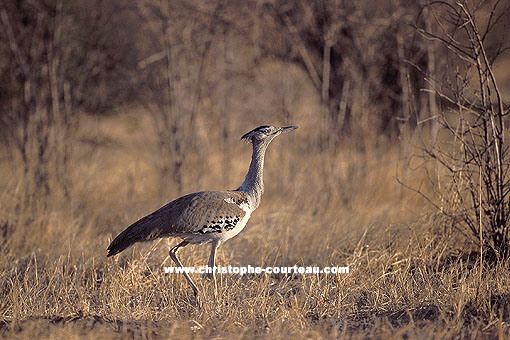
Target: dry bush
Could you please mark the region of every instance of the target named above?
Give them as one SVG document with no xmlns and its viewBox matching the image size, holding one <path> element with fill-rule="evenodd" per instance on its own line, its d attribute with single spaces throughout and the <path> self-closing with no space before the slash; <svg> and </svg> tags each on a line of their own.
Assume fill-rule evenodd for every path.
<svg viewBox="0 0 510 340">
<path fill-rule="evenodd" d="M 137 12 L 143 24 L 143 28 L 146 33 L 149 49 L 145 50 L 139 65 L 139 70 L 143 79 L 140 83 L 145 91 L 142 102 L 152 115 L 159 146 L 157 154 L 166 156 L 155 160 L 159 168 L 162 181 L 167 181 L 170 177 L 178 195 L 183 192 L 183 167 L 187 157 L 194 150 L 193 143 L 197 136 L 195 123 L 201 88 L 203 61 L 196 67 L 196 62 L 195 48 L 202 46 L 190 38 L 195 35 L 193 24 L 188 22 L 178 7 L 169 2 L 151 1 L 138 2 Z M 207 54 L 207 47 L 202 53 Z M 162 182 L 161 188 L 165 187 Z"/>
<path fill-rule="evenodd" d="M 446 72 L 430 74 L 427 70 L 422 70 L 430 85 L 429 91 L 443 102 L 443 109 L 433 118 L 439 127 L 439 141 L 422 138 L 426 162 L 435 164 L 435 168 L 429 175 L 435 186 L 435 195 L 430 196 L 435 207 L 448 217 L 455 228 L 470 238 L 489 259 L 500 259 L 509 256 L 509 200 L 510 184 L 508 176 L 508 147 L 505 142 L 506 129 L 504 120 L 508 112 L 492 66 L 505 50 L 504 37 L 498 42 L 499 48 L 489 51 L 487 46 L 493 37 L 492 31 L 497 29 L 508 10 L 501 1 L 494 1 L 483 6 L 469 1 L 453 3 L 439 1 L 428 5 L 426 14 L 433 20 L 433 25 L 419 31 L 432 43 L 437 41 L 447 48 L 446 58 L 447 62 Z"/>
<path fill-rule="evenodd" d="M 395 139 L 399 136 L 402 120 L 414 129 L 416 125 L 414 112 L 428 111 L 427 95 L 418 90 L 424 86 L 423 78 L 417 70 L 407 68 L 406 61 L 426 68 L 428 64 L 427 53 L 427 44 L 420 44 L 412 38 L 413 30 L 409 24 L 415 20 L 420 9 L 420 1 L 378 1 L 377 6 L 367 1 L 263 1 L 258 12 L 262 35 L 269 37 L 258 42 L 266 55 L 297 64 L 305 70 L 321 98 L 320 128 L 323 134 L 321 145 L 323 149 L 338 147 L 350 139 L 355 139 L 362 148 L 375 141 L 367 140 L 367 136 L 373 133 Z"/>
<path fill-rule="evenodd" d="M 129 87 L 120 84 L 124 81 L 122 68 L 131 61 L 131 55 L 110 25 L 108 15 L 112 15 L 114 8 L 107 5 L 92 7 L 90 2 L 52 0 L 44 1 L 0 2 L 0 56 L 2 60 L 0 64 L 0 129 L 3 142 L 7 143 L 12 157 L 18 157 L 22 160 L 19 171 L 24 178 L 23 183 L 25 196 L 20 196 L 18 206 L 22 209 L 51 202 L 47 197 L 59 195 L 69 199 L 68 174 L 71 170 L 69 159 L 79 111 L 83 110 L 98 111 L 110 108 L 129 93 Z M 119 17 L 125 17 L 117 11 Z M 116 57 L 122 54 L 122 60 Z"/>
</svg>

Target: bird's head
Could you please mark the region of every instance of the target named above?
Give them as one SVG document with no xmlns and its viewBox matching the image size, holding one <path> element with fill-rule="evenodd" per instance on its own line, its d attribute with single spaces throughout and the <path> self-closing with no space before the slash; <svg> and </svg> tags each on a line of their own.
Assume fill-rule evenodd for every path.
<svg viewBox="0 0 510 340">
<path fill-rule="evenodd" d="M 294 130 L 298 128 L 298 126 L 276 127 L 268 125 L 264 125 L 256 128 L 250 131 L 241 137 L 241 139 L 254 144 L 260 144 L 260 143 L 268 145 L 274 138 L 284 132 Z"/>
</svg>

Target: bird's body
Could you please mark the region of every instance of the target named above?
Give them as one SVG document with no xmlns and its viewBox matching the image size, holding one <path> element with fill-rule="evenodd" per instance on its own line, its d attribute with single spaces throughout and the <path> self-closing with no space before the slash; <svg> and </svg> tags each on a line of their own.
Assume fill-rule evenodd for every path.
<svg viewBox="0 0 510 340">
<path fill-rule="evenodd" d="M 191 244 L 203 244 L 214 240 L 225 241 L 237 235 L 245 226 L 253 210 L 249 203 L 247 195 L 242 191 L 203 191 L 183 196 L 163 206 L 159 209 L 135 222 L 126 229 L 110 244 L 108 256 L 115 255 L 136 242 L 150 241 L 160 237 L 179 237 L 187 241 Z"/>
<path fill-rule="evenodd" d="M 108 247 L 108 256 L 116 255 L 135 243 L 153 240 L 162 237 L 178 237 L 184 240 L 170 251 L 170 256 L 178 266 L 183 267 L 176 255 L 178 249 L 188 244 L 200 244 L 212 242 L 211 253 L 208 266 L 214 267 L 216 249 L 223 242 L 239 234 L 245 227 L 253 211 L 259 206 L 261 197 L 264 191 L 263 178 L 264 155 L 267 147 L 272 140 L 282 132 L 298 128 L 293 126 L 281 128 L 270 126 L 261 126 L 246 134 L 241 138 L 251 142 L 253 146 L 253 152 L 249 170 L 242 185 L 235 190 L 219 191 L 205 191 L 189 194 L 176 199 L 150 214 L 133 223 L 115 238 Z M 198 289 L 186 272 L 185 277 L 191 285 L 196 295 L 198 294 Z"/>
</svg>

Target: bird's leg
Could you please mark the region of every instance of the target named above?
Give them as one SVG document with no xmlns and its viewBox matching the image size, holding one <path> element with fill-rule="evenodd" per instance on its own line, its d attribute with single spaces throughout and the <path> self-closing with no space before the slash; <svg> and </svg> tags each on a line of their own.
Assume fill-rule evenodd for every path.
<svg viewBox="0 0 510 340">
<path fill-rule="evenodd" d="M 184 268 L 184 267 L 180 261 L 177 256 L 177 251 L 182 247 L 186 246 L 189 242 L 187 241 L 183 241 L 177 245 L 170 250 L 169 253 L 170 256 L 177 266 Z M 197 287 L 188 274 L 184 270 L 183 273 L 186 279 L 191 286 L 194 292 L 195 297 L 198 297 L 198 289 Z"/>
<path fill-rule="evenodd" d="M 216 240 L 211 242 L 211 251 L 208 263 L 208 266 L 212 271 L 213 272 L 207 273 L 206 277 L 210 279 L 215 280 L 215 259 L 216 251 L 219 246 L 221 242 L 222 241 Z"/>
<path fill-rule="evenodd" d="M 214 293 L 215 299 L 217 296 L 217 285 L 215 271 L 215 259 L 216 251 L 219 246 L 221 242 L 222 241 L 216 240 L 211 242 L 211 252 L 210 257 L 208 262 L 208 266 L 212 272 L 207 274 L 208 278 L 212 279 L 214 283 Z"/>
</svg>

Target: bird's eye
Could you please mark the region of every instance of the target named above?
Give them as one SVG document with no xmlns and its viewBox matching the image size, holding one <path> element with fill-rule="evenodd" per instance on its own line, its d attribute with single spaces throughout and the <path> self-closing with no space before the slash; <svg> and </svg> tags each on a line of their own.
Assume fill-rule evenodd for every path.
<svg viewBox="0 0 510 340">
<path fill-rule="evenodd" d="M 270 132 L 270 128 L 268 127 L 263 127 L 265 128 L 261 128 L 260 131 L 264 133 L 266 133 Z"/>
</svg>

